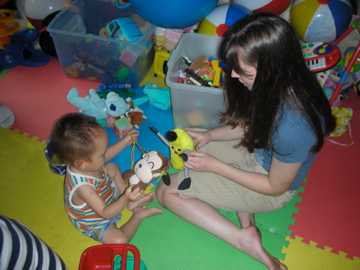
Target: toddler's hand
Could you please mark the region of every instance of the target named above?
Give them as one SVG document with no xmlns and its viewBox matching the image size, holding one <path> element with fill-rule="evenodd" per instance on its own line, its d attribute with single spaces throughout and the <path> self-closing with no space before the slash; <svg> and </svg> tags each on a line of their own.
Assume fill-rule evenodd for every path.
<svg viewBox="0 0 360 270">
<path fill-rule="evenodd" d="M 124 196 L 130 201 L 137 201 L 143 197 L 144 195 L 143 190 L 142 190 L 138 187 L 134 189 L 133 190 L 133 186 L 129 186 L 125 191 L 123 195 Z"/>
<path fill-rule="evenodd" d="M 139 134 L 139 131 L 137 130 L 132 130 L 127 133 L 126 134 L 121 140 L 122 142 L 123 140 L 126 144 L 127 145 L 131 145 L 132 143 L 137 141 L 137 138 Z"/>
</svg>

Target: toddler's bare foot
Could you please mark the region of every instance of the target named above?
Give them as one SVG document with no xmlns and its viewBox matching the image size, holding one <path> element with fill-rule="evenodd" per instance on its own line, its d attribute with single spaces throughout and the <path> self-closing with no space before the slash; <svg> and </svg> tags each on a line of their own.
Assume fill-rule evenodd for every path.
<svg viewBox="0 0 360 270">
<path fill-rule="evenodd" d="M 129 211 L 134 211 L 134 209 L 139 208 L 141 208 L 149 204 L 153 201 L 156 196 L 155 192 L 150 192 L 152 193 L 147 194 L 139 200 L 138 201 L 129 203 L 128 208 Z"/>
<path fill-rule="evenodd" d="M 159 209 L 155 207 L 150 207 L 152 208 L 135 208 L 133 211 L 133 217 L 137 217 L 141 220 L 148 217 L 158 215 L 163 213 L 163 210 Z"/>
</svg>

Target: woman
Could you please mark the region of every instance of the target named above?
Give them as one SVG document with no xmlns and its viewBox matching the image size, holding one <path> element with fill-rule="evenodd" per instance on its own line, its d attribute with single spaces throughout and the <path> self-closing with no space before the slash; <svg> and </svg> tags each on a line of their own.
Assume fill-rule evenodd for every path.
<svg viewBox="0 0 360 270">
<path fill-rule="evenodd" d="M 209 232 L 249 255 L 271 269 L 288 269 L 262 247 L 260 234 L 255 226 L 254 214 L 273 211 L 283 207 L 291 200 L 323 145 L 324 139 L 335 127 L 335 122 L 328 102 L 314 75 L 308 69 L 303 58 L 298 38 L 290 24 L 276 15 L 265 13 L 254 13 L 236 22 L 225 35 L 220 48 L 220 59 L 227 64 L 224 73 L 224 88 L 228 107 L 222 114 L 222 121 L 228 125 L 212 130 L 188 131 L 196 144 L 196 151 L 191 151 L 185 166 L 190 169 L 191 185 L 189 189 L 178 190 L 178 183 L 184 179 L 183 172 L 171 175 L 171 184 L 167 186 L 161 183 L 156 191 L 159 202 L 166 208 L 185 220 Z M 237 226 L 218 212 L 216 208 L 236 212 L 241 226 Z"/>
</svg>

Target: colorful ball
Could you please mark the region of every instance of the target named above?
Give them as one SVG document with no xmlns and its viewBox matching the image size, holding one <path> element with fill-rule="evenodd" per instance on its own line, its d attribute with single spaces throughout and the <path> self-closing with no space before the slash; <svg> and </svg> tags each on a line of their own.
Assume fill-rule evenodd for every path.
<svg viewBox="0 0 360 270">
<path fill-rule="evenodd" d="M 290 10 L 290 22 L 298 35 L 304 42 L 325 42 L 329 43 L 332 42 L 348 29 L 352 16 L 352 9 L 349 0 L 294 0 Z"/>
<path fill-rule="evenodd" d="M 233 3 L 229 3 L 231 4 L 226 4 L 220 5 L 214 9 L 211 13 L 202 20 L 199 25 L 198 32 L 203 34 L 219 36 L 223 36 L 226 31 L 238 20 L 252 13 L 250 10 L 240 5 Z"/>
<path fill-rule="evenodd" d="M 130 4 L 141 17 L 153 24 L 165 28 L 185 28 L 193 25 L 199 22 L 209 14 L 216 6 L 217 0 L 181 0 L 176 1 L 172 0 L 171 1 L 167 0 L 130 0 Z"/>
<path fill-rule="evenodd" d="M 290 6 L 291 0 L 250 0 L 252 1 L 246 0 L 233 0 L 234 3 L 241 5 L 247 8 L 253 12 L 269 12 L 274 14 L 279 15 L 282 13 Z"/>
<path fill-rule="evenodd" d="M 23 5 L 26 18 L 35 28 L 40 29 L 42 28 L 42 22 L 46 16 L 55 12 L 63 9 L 66 5 L 71 3 L 73 1 L 71 0 L 21 0 L 23 1 L 19 1 L 19 6 Z"/>
</svg>

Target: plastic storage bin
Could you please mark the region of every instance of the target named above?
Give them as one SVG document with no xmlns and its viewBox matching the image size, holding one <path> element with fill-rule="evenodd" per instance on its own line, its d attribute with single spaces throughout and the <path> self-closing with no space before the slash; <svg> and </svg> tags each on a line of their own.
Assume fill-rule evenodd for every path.
<svg viewBox="0 0 360 270">
<path fill-rule="evenodd" d="M 166 84 L 170 89 L 171 95 L 173 119 L 175 127 L 197 127 L 209 129 L 220 126 L 218 113 L 225 108 L 225 101 L 222 88 L 217 88 L 200 86 L 178 83 L 179 74 L 179 70 L 184 70 L 187 66 L 182 57 L 184 54 L 194 61 L 204 54 L 208 58 L 213 57 L 218 59 L 218 50 L 222 37 L 206 35 L 197 33 L 187 33 L 182 35 L 175 49 L 171 54 L 168 63 L 168 71 L 166 77 Z"/>
<path fill-rule="evenodd" d="M 53 40 L 59 60 L 61 64 L 63 71 L 66 76 L 109 83 L 120 82 L 118 81 L 129 83 L 133 85 L 138 85 L 145 76 L 153 62 L 154 54 L 154 34 L 155 26 L 141 18 L 130 6 L 124 9 L 117 8 L 114 1 L 108 0 L 76 0 L 60 12 L 54 19 L 47 28 Z M 142 34 L 140 38 L 133 42 L 109 38 L 104 35 L 105 26 L 111 21 L 122 17 L 130 17 L 136 24 Z"/>
</svg>

